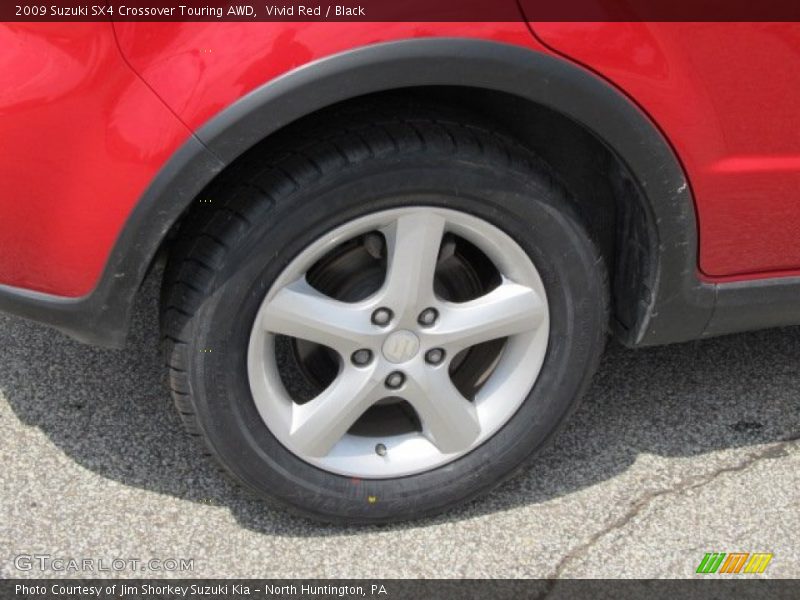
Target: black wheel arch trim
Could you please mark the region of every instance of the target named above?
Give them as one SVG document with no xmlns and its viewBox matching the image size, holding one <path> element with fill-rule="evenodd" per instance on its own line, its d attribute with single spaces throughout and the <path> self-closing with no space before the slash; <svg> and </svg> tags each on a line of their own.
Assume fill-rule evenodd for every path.
<svg viewBox="0 0 800 600">
<path fill-rule="evenodd" d="M 135 207 L 116 242 L 99 281 L 92 293 L 80 298 L 65 298 L 0 285 L 0 310 L 51 325 L 84 342 L 120 348 L 124 343 L 136 293 L 165 235 L 189 205 L 214 177 L 254 144 L 296 120 L 332 104 L 374 92 L 411 87 L 438 85 L 480 88 L 509 93 L 554 109 L 587 127 L 625 163 L 645 196 L 649 215 L 657 230 L 657 260 L 648 277 L 649 300 L 632 329 L 616 331 L 628 345 L 649 345 L 694 339 L 702 336 L 800 322 L 800 305 L 796 300 L 800 279 L 763 280 L 755 284 L 711 284 L 700 282 L 697 272 L 697 227 L 692 194 L 679 161 L 658 128 L 625 95 L 585 69 L 563 60 L 517 46 L 481 40 L 454 38 L 430 38 L 383 43 L 356 49 L 312 62 L 257 88 L 215 116 L 182 146 L 156 176 Z M 742 319 L 736 317 L 736 306 L 742 307 Z"/>
</svg>

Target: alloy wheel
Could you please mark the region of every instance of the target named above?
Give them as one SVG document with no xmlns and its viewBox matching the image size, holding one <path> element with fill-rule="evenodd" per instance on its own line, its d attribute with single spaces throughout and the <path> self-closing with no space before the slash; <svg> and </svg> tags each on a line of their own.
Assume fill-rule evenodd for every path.
<svg viewBox="0 0 800 600">
<path fill-rule="evenodd" d="M 297 457 L 326 471 L 358 478 L 390 478 L 429 471 L 463 456 L 497 433 L 525 400 L 536 381 L 546 353 L 549 333 L 549 314 L 545 290 L 536 267 L 515 240 L 491 223 L 463 212 L 431 206 L 418 206 L 380 211 L 343 224 L 311 244 L 289 263 L 268 291 L 254 321 L 247 356 L 249 384 L 258 413 L 274 436 Z"/>
</svg>

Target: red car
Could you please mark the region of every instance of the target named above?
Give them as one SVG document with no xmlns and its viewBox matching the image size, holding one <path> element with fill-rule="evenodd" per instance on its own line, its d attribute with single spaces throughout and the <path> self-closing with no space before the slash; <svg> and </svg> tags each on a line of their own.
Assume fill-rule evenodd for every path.
<svg viewBox="0 0 800 600">
<path fill-rule="evenodd" d="M 266 499 L 311 517 L 339 522 L 384 522 L 433 514 L 487 491 L 523 467 L 565 422 L 592 378 L 609 333 L 631 347 L 663 344 L 800 322 L 800 25 L 789 23 L 543 23 L 522 21 L 468 23 L 21 22 L 0 24 L 0 310 L 45 323 L 87 343 L 122 348 L 136 292 L 157 257 L 165 257 L 161 321 L 171 392 L 190 433 L 198 435 L 234 478 Z"/>
</svg>

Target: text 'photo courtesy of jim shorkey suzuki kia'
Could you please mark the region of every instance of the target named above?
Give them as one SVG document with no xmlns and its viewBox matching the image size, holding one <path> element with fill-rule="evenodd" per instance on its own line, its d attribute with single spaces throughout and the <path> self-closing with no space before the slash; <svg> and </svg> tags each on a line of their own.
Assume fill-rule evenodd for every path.
<svg viewBox="0 0 800 600">
<path fill-rule="evenodd" d="M 238 483 L 285 510 L 336 523 L 382 523 L 429 516 L 488 492 L 530 463 L 566 421 L 593 377 L 609 335 L 632 348 L 800 323 L 800 27 L 794 22 L 695 22 L 536 19 L 537 2 L 497 0 L 502 20 L 346 20 L 269 18 L 258 5 L 253 19 L 185 15 L 168 3 L 128 3 L 176 9 L 173 17 L 120 15 L 121 4 L 101 3 L 115 12 L 66 22 L 27 13 L 0 26 L 0 310 L 47 324 L 85 343 L 123 348 L 136 294 L 151 266 L 164 259 L 159 321 L 171 394 L 186 427 Z M 708 552 L 698 573 L 763 571 L 770 559 Z"/>
</svg>

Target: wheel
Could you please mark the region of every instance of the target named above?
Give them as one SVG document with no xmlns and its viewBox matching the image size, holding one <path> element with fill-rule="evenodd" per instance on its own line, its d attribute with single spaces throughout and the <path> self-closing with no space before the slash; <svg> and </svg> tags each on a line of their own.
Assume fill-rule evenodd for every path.
<svg viewBox="0 0 800 600">
<path fill-rule="evenodd" d="M 204 196 L 212 201 L 183 227 L 165 276 L 162 320 L 173 397 L 190 431 L 203 437 L 209 450 L 236 480 L 273 502 L 309 517 L 342 523 L 388 522 L 434 514 L 489 490 L 522 467 L 564 422 L 591 378 L 604 344 L 609 311 L 605 265 L 565 192 L 539 160 L 519 144 L 482 128 L 442 118 L 363 120 L 344 129 L 293 135 L 292 151 L 276 154 L 258 148 Z"/>
</svg>

